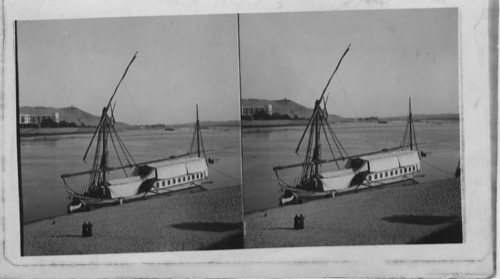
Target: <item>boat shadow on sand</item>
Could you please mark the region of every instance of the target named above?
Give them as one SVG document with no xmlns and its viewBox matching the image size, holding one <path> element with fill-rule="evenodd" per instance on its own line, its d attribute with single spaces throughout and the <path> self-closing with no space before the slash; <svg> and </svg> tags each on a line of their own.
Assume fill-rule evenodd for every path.
<svg viewBox="0 0 500 279">
<path fill-rule="evenodd" d="M 182 222 L 184 223 L 173 224 L 170 226 L 178 229 L 187 230 L 201 231 L 214 232 L 224 232 L 238 230 L 243 230 L 243 224 L 240 222 L 231 223 L 215 222 Z"/>
<path fill-rule="evenodd" d="M 83 236 L 81 235 L 73 235 L 68 234 L 64 235 L 54 235 L 50 237 L 65 238 L 83 238 Z"/>
<path fill-rule="evenodd" d="M 390 216 L 381 218 L 383 220 L 394 223 L 416 224 L 417 225 L 435 225 L 447 223 L 455 223 L 460 221 L 460 217 L 455 215 L 451 216 L 444 216 L 422 215 L 394 215 Z"/>
<path fill-rule="evenodd" d="M 274 227 L 272 228 L 266 228 L 263 230 L 296 230 L 292 227 Z"/>
</svg>

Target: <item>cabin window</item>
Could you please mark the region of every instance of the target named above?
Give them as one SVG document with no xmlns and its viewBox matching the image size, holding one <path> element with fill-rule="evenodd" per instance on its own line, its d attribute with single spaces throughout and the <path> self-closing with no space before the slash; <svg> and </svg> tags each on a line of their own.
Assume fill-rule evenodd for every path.
<svg viewBox="0 0 500 279">
<path fill-rule="evenodd" d="M 370 175 L 366 178 L 370 181 L 372 180 L 372 179 L 371 175 Z"/>
<path fill-rule="evenodd" d="M 381 173 L 380 176 L 380 178 L 384 178 L 385 177 L 385 173 Z"/>
<path fill-rule="evenodd" d="M 165 186 L 165 181 L 162 181 L 162 186 Z"/>
<path fill-rule="evenodd" d="M 395 175 L 398 175 L 399 174 L 399 170 L 395 170 Z"/>
<path fill-rule="evenodd" d="M 374 179 L 378 179 L 378 174 L 375 174 L 374 177 Z"/>
<path fill-rule="evenodd" d="M 175 177 L 173 180 L 174 185 L 176 182 L 177 184 L 177 179 Z"/>
<path fill-rule="evenodd" d="M 183 177 L 183 182 L 187 181 L 186 180 L 186 177 Z"/>
<path fill-rule="evenodd" d="M 171 180 L 168 180 L 167 183 L 167 185 L 170 185 L 171 184 Z"/>
</svg>

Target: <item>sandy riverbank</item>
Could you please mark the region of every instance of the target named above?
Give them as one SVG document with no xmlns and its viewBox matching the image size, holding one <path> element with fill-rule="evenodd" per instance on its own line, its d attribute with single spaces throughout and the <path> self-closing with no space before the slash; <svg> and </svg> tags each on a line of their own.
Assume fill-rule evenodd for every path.
<svg viewBox="0 0 500 279">
<path fill-rule="evenodd" d="M 328 199 L 323 199 L 301 204 L 266 210 L 245 215 L 246 230 L 245 243 L 245 248 L 282 247 L 314 246 L 355 245 L 430 243 L 454 243 L 462 241 L 461 222 L 461 206 L 460 181 L 455 178 L 441 181 L 403 186 L 402 184 L 364 190 L 354 194 L 343 195 Z M 305 218 L 305 230 L 293 230 L 295 214 L 302 214 Z"/>
<path fill-rule="evenodd" d="M 243 246 L 243 235 L 241 217 L 241 186 L 231 187 L 175 196 L 163 196 L 141 201 L 124 204 L 120 206 L 107 207 L 92 211 L 61 216 L 24 225 L 24 255 L 50 255 L 140 252 L 218 249 L 239 248 Z M 82 225 L 85 220 L 94 223 L 92 237 L 82 237 Z"/>
</svg>

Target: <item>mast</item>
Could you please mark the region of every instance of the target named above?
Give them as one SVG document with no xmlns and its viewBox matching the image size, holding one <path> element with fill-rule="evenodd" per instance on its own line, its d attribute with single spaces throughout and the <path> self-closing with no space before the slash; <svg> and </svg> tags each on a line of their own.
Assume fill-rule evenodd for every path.
<svg viewBox="0 0 500 279">
<path fill-rule="evenodd" d="M 106 106 L 103 110 L 103 114 L 90 142 L 88 147 L 84 155 L 83 160 L 85 162 L 90 148 L 92 145 L 93 141 L 95 137 L 99 132 L 102 127 L 100 127 L 106 123 L 104 123 L 106 116 L 107 118 L 107 113 L 111 106 L 112 102 L 113 99 L 116 94 L 118 89 L 125 77 L 131 65 L 134 61 L 136 58 L 138 51 L 136 51 L 136 52 L 131 60 L 128 65 L 125 71 L 115 89 L 113 93 Z"/>
<path fill-rule="evenodd" d="M 409 112 L 407 120 L 406 126 L 403 137 L 401 143 L 399 147 L 402 148 L 408 147 L 408 145 L 406 145 L 407 135 L 409 138 L 409 144 L 410 150 L 414 150 L 413 144 L 414 146 L 415 144 L 415 148 L 418 152 L 418 145 L 413 121 L 413 117 L 411 109 L 411 98 L 409 98 Z"/>
<path fill-rule="evenodd" d="M 196 104 L 196 124 L 197 142 L 197 154 L 199 158 L 200 156 L 200 127 L 198 113 L 198 104 Z"/>
<path fill-rule="evenodd" d="M 313 177 L 317 177 L 319 173 L 319 165 L 321 164 L 318 164 L 321 159 L 321 153 L 320 155 L 321 148 L 320 137 L 321 129 L 320 131 L 321 125 L 321 115 L 319 112 L 316 116 L 315 123 L 314 122 L 315 130 L 315 143 L 313 157 L 314 168 L 314 172 Z M 316 106 L 319 106 L 320 101 L 318 99 L 316 102 Z"/>
<path fill-rule="evenodd" d="M 107 145 L 107 133 L 106 129 L 107 123 L 107 112 L 105 107 L 103 110 L 104 123 L 102 127 L 102 139 L 103 137 L 102 146 L 102 158 L 100 166 L 100 168 L 102 172 L 102 182 L 104 183 L 106 180 L 107 156 L 108 158 Z"/>
<path fill-rule="evenodd" d="M 343 157 L 341 150 L 340 152 L 341 145 L 328 123 L 326 109 L 326 105 L 325 94 L 334 76 L 338 70 L 343 59 L 350 49 L 350 43 L 339 60 L 334 70 L 328 80 L 327 83 L 322 92 L 320 98 L 315 101 L 313 112 L 295 150 L 297 154 L 304 139 L 309 129 L 309 138 L 307 142 L 305 158 L 303 164 L 301 164 L 303 168 L 300 181 L 303 184 L 309 183 L 309 179 L 314 178 L 319 178 L 320 170 L 320 165 L 322 164 L 321 151 L 321 136 L 322 130 L 325 134 L 325 140 L 326 140 L 334 158 L 335 158 L 329 137 L 327 133 L 327 129 L 330 134 L 331 140 L 339 150 L 342 157 Z M 325 109 L 321 108 L 322 101 L 325 105 Z"/>
<path fill-rule="evenodd" d="M 411 106 L 411 96 L 409 99 L 409 127 L 410 145 L 410 150 L 413 150 L 413 133 L 412 129 L 413 123 L 412 119 Z"/>
<path fill-rule="evenodd" d="M 128 161 L 128 157 L 133 160 L 133 159 L 116 132 L 113 126 L 113 120 L 110 120 L 115 116 L 108 116 L 108 113 L 111 108 L 111 114 L 113 114 L 112 102 L 131 65 L 137 56 L 137 51 L 131 60 L 128 64 L 121 78 L 116 86 L 112 95 L 106 105 L 102 110 L 102 115 L 95 131 L 85 152 L 83 159 L 85 161 L 97 135 L 96 149 L 92 169 L 87 173 L 91 174 L 87 188 L 87 193 L 92 195 L 97 193 L 105 183 L 107 178 L 107 172 L 109 171 L 108 152 L 109 154 L 108 145 L 108 141 L 110 137 L 114 144 L 112 132 L 116 137 L 117 141 Z M 62 175 L 61 178 L 72 176 L 70 173 L 69 175 Z M 115 145 L 115 150 L 119 156 L 118 152 Z"/>
<path fill-rule="evenodd" d="M 190 147 L 188 153 L 187 152 L 188 155 L 193 154 L 195 153 L 194 149 L 196 146 L 196 154 L 200 159 L 201 157 L 202 153 L 204 157 L 206 157 L 201 129 L 199 118 L 198 107 L 198 103 L 196 106 L 196 118 L 195 125 Z"/>
</svg>

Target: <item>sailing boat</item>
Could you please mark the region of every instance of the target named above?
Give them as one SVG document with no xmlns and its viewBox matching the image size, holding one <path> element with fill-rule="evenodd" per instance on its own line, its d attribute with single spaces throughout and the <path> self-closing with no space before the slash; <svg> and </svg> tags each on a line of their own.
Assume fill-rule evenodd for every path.
<svg viewBox="0 0 500 279">
<path fill-rule="evenodd" d="M 306 135 L 309 135 L 306 147 L 306 153 L 302 163 L 284 166 L 277 166 L 273 167 L 281 189 L 284 193 L 280 198 L 280 205 L 302 203 L 302 197 L 325 196 L 332 196 L 342 191 L 356 189 L 361 186 L 373 187 L 395 182 L 413 179 L 415 174 L 420 170 L 420 160 L 411 110 L 411 98 L 409 108 L 409 114 L 402 143 L 397 147 L 369 153 L 349 156 L 328 122 L 328 114 L 326 107 L 325 93 L 332 79 L 350 48 L 350 44 L 340 59 L 319 99 L 315 101 L 315 105 L 312 114 L 295 150 L 297 156 Z M 280 178 L 278 171 L 298 167 L 303 168 L 295 186 L 288 184 Z M 322 134 L 332 155 L 330 159 L 322 158 Z M 336 163 L 337 171 L 322 172 L 322 166 L 328 163 Z M 342 168 L 339 162 L 346 162 Z"/>
<path fill-rule="evenodd" d="M 136 163 L 115 128 L 115 124 L 113 100 L 131 65 L 137 56 L 136 52 L 126 69 L 107 104 L 103 109 L 100 120 L 83 157 L 85 162 L 95 140 L 95 153 L 91 169 L 87 171 L 61 175 L 69 197 L 72 201 L 68 206 L 68 213 L 77 211 L 90 210 L 90 205 L 120 204 L 124 201 L 142 198 L 146 196 L 167 193 L 194 187 L 202 186 L 202 181 L 208 178 L 208 169 L 198 115 L 198 106 L 196 106 L 196 122 L 190 148 L 186 154 L 140 163 Z M 66 180 L 71 177 L 89 175 L 88 183 L 84 185 L 81 192 L 77 192 L 70 187 Z M 120 166 L 109 166 L 110 141 L 117 156 Z M 123 170 L 125 178 L 110 179 L 109 173 L 118 170 Z M 127 169 L 132 171 L 128 174 Z"/>
</svg>

